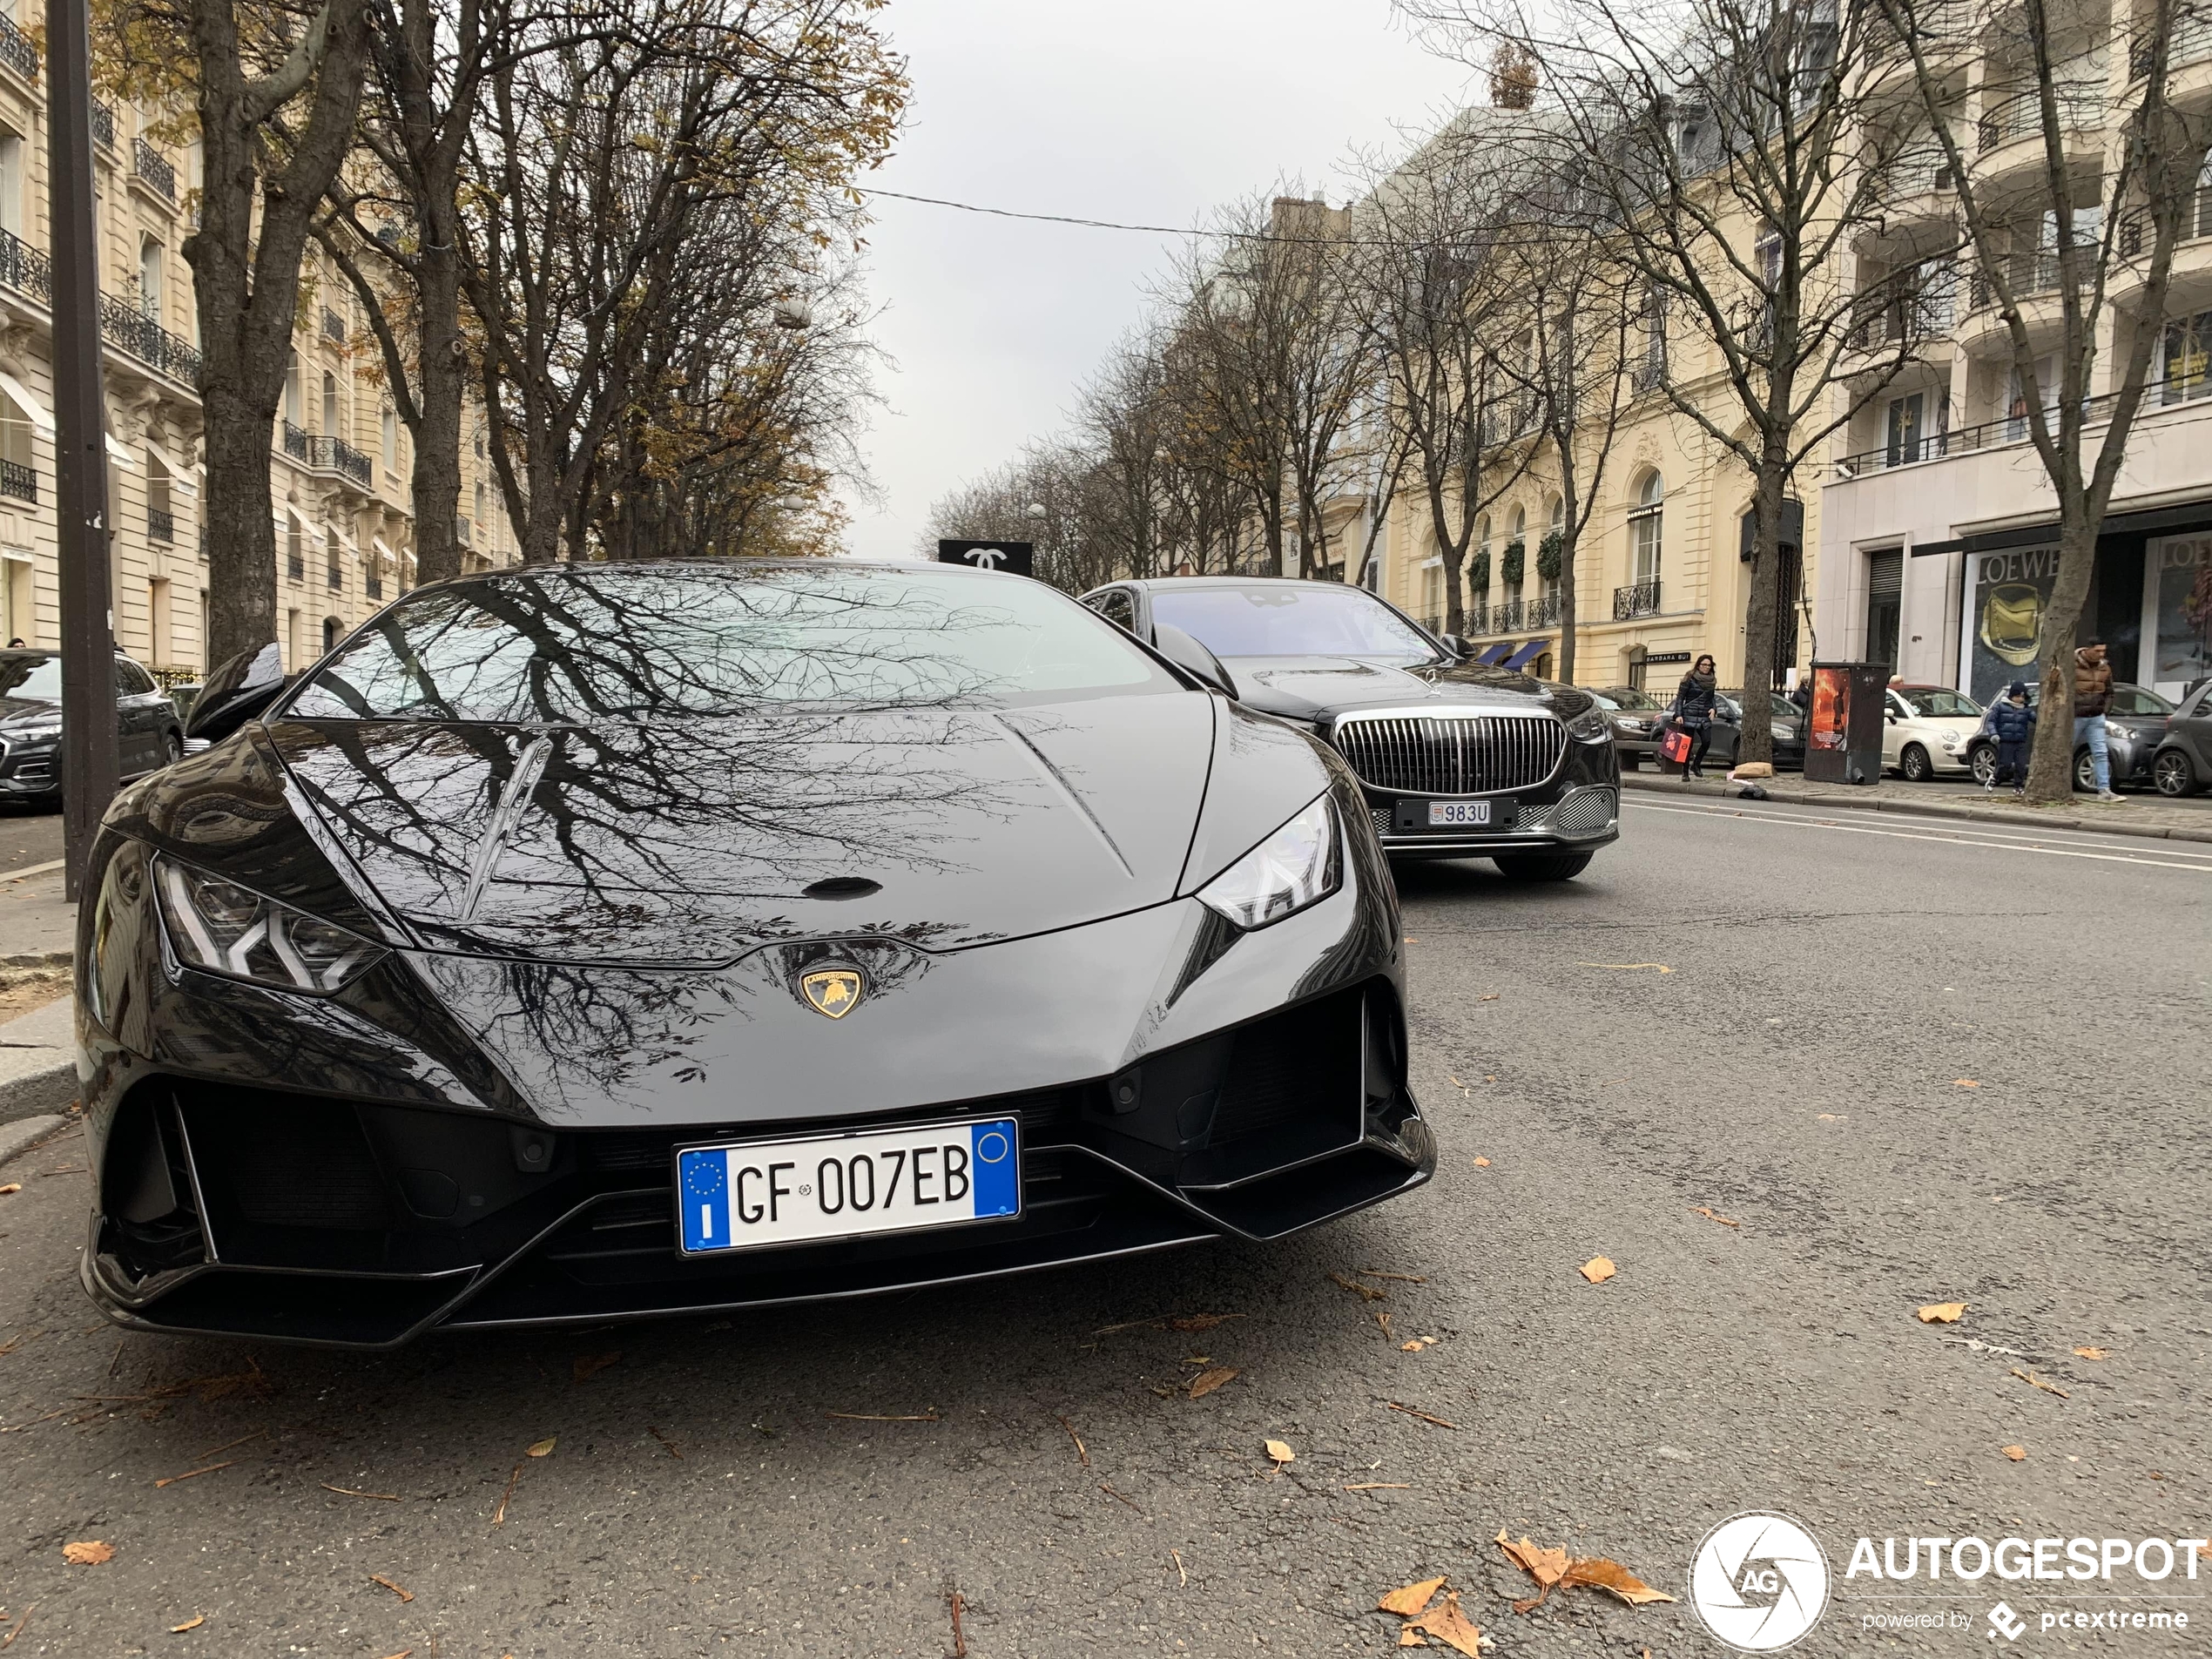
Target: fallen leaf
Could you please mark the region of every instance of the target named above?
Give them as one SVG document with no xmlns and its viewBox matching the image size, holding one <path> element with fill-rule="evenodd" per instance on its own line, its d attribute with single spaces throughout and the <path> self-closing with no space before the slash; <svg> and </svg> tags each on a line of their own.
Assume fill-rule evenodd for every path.
<svg viewBox="0 0 2212 1659">
<path fill-rule="evenodd" d="M 2079 1346 L 2073 1350 L 2074 1355 L 2086 1359 L 2101 1361 L 2110 1358 L 2110 1351 L 2102 1347 L 2092 1346 Z"/>
<path fill-rule="evenodd" d="M 1426 1345 L 1419 1339 L 1408 1340 L 1399 1345 L 1399 1351 L 1405 1352 L 1417 1352 L 1422 1351 Z"/>
<path fill-rule="evenodd" d="M 22 1183 L 10 1183 L 0 1186 L 0 1196 L 8 1196 L 22 1191 Z"/>
<path fill-rule="evenodd" d="M 622 1356 L 617 1351 L 595 1355 L 579 1355 L 573 1359 L 572 1369 L 574 1381 L 579 1384 L 583 1383 L 599 1372 L 617 1363 Z"/>
<path fill-rule="evenodd" d="M 1340 1272 L 1332 1271 L 1327 1277 L 1346 1290 L 1355 1292 L 1364 1299 L 1372 1301 L 1387 1299 L 1387 1292 L 1374 1287 L 1360 1284 Z"/>
<path fill-rule="evenodd" d="M 526 1449 L 526 1456 L 535 1459 L 549 1456 L 554 1451 L 558 1436 L 549 1436 L 529 1446 Z"/>
<path fill-rule="evenodd" d="M 515 1466 L 491 1522 L 495 1528 L 503 1527 L 508 1507 L 522 1474 L 526 1467 L 526 1460 L 519 1460 Z"/>
<path fill-rule="evenodd" d="M 1386 1339 L 1391 1339 L 1394 1336 L 1392 1328 L 1390 1312 L 1386 1310 L 1379 1310 L 1375 1316 L 1379 1326 Z"/>
<path fill-rule="evenodd" d="M 1953 1086 L 1970 1089 L 1975 1089 L 1980 1086 L 1978 1080 L 1962 1078 L 1953 1080 Z"/>
<path fill-rule="evenodd" d="M 2026 1460 L 2027 1453 L 2024 1447 L 2016 1444 L 2006 1446 L 2000 1448 L 2002 1454 L 2009 1460 L 2016 1462 Z"/>
<path fill-rule="evenodd" d="M 1566 1549 L 1537 1546 L 1525 1534 L 1517 1544 L 1510 1540 L 1502 1527 L 1494 1541 L 1513 1561 L 1535 1580 L 1545 1595 L 1564 1577 L 1570 1562 Z M 1526 1610 L 1518 1602 L 1515 1610 Z"/>
<path fill-rule="evenodd" d="M 414 1593 L 406 1589 L 384 1575 L 372 1574 L 368 1575 L 371 1581 L 389 1590 L 400 1598 L 402 1603 L 410 1603 L 415 1598 Z"/>
<path fill-rule="evenodd" d="M 1447 1592 L 1440 1603 L 1410 1622 L 1406 1628 L 1434 1638 L 1473 1659 L 1479 1659 L 1483 1638 L 1478 1628 L 1467 1620 L 1461 1612 L 1458 1592 Z"/>
<path fill-rule="evenodd" d="M 1602 1255 L 1594 1258 L 1579 1270 L 1587 1281 L 1594 1284 L 1602 1283 L 1615 1276 L 1617 1270 L 1614 1261 Z"/>
<path fill-rule="evenodd" d="M 1693 1208 L 1693 1212 L 1718 1224 L 1731 1228 L 1740 1228 L 1742 1224 L 1740 1221 L 1728 1217 L 1710 1207 L 1700 1206 Z"/>
<path fill-rule="evenodd" d="M 1215 1366 L 1202 1372 L 1190 1382 L 1187 1398 L 1196 1400 L 1222 1387 L 1240 1374 L 1238 1367 Z"/>
<path fill-rule="evenodd" d="M 1474 1160 L 1474 1166 L 1478 1168 L 1484 1168 L 1490 1167 L 1491 1162 L 1487 1157 L 1477 1156 Z"/>
<path fill-rule="evenodd" d="M 1484 994 L 1478 996 L 1478 1001 L 1485 1001 L 1499 1000 L 1499 994 Z"/>
<path fill-rule="evenodd" d="M 1417 1616 L 1447 1581 L 1447 1576 L 1439 1577 L 1404 1586 L 1384 1595 L 1378 1603 L 1378 1609 L 1406 1618 Z"/>
<path fill-rule="evenodd" d="M 2035 1388 L 2063 1399 L 2070 1399 L 2070 1395 L 2067 1390 L 2038 1377 L 2029 1371 L 2012 1367 L 2011 1374 L 2028 1383 Z"/>
<path fill-rule="evenodd" d="M 1817 1114 L 1817 1121 L 1827 1123 L 1844 1121 L 1847 1115 L 1831 1113 Z"/>
<path fill-rule="evenodd" d="M 111 1561 L 116 1552 L 112 1547 L 103 1541 L 72 1541 L 63 1545 L 63 1553 L 65 1562 L 73 1565 L 99 1565 Z"/>
<path fill-rule="evenodd" d="M 1924 1305 L 1917 1309 L 1917 1316 L 1921 1323 L 1956 1323 L 1963 1317 L 1968 1305 L 1962 1303 L 1941 1303 Z"/>
<path fill-rule="evenodd" d="M 1607 1590 L 1632 1607 L 1655 1602 L 1673 1602 L 1676 1597 L 1648 1585 L 1616 1561 L 1603 1558 L 1574 1560 L 1568 1566 L 1561 1581 L 1561 1587 L 1588 1587 Z"/>
<path fill-rule="evenodd" d="M 1400 1649 L 1420 1647 L 1425 1647 L 1428 1645 L 1420 1633 L 1408 1625 L 1405 1625 L 1400 1628 L 1397 1646 Z"/>
<path fill-rule="evenodd" d="M 1271 1439 L 1264 1441 L 1264 1448 L 1267 1456 L 1279 1467 L 1294 1460 L 1296 1454 L 1294 1451 L 1285 1441 Z"/>
<path fill-rule="evenodd" d="M 197 1615 L 185 1622 L 171 1627 L 169 1631 L 172 1634 L 182 1634 L 200 1627 L 206 1622 L 204 1615 Z"/>
</svg>

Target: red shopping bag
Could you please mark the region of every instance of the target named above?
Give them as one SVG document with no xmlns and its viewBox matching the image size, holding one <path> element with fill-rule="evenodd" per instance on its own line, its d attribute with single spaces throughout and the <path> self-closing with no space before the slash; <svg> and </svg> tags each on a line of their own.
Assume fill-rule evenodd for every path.
<svg viewBox="0 0 2212 1659">
<path fill-rule="evenodd" d="M 1691 751 L 1692 742 L 1690 735 L 1686 730 L 1676 728 L 1668 732 L 1660 744 L 1661 753 L 1667 761 L 1679 765 L 1686 763 Z"/>
</svg>

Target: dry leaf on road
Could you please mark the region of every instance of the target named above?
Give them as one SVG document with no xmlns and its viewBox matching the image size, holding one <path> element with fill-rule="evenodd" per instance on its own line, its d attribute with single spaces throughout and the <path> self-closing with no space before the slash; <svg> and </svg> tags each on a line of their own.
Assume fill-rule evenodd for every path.
<svg viewBox="0 0 2212 1659">
<path fill-rule="evenodd" d="M 1966 1078 L 1953 1079 L 1953 1086 L 1963 1088 L 1973 1089 L 1980 1086 L 1978 1080 Z"/>
<path fill-rule="evenodd" d="M 1969 1305 L 1961 1302 L 1925 1305 L 1917 1310 L 1917 1316 L 1921 1323 L 1956 1323 L 1962 1318 Z"/>
<path fill-rule="evenodd" d="M 1582 1276 L 1592 1284 L 1602 1283 L 1615 1276 L 1617 1271 L 1615 1262 L 1602 1255 L 1594 1258 L 1579 1270 Z"/>
<path fill-rule="evenodd" d="M 618 1363 L 621 1356 L 617 1351 L 602 1354 L 576 1356 L 572 1366 L 574 1380 L 580 1385 L 601 1371 Z"/>
<path fill-rule="evenodd" d="M 1264 1441 L 1264 1448 L 1267 1456 L 1279 1467 L 1294 1460 L 1296 1456 L 1294 1450 L 1285 1441 L 1271 1439 Z"/>
<path fill-rule="evenodd" d="M 1447 1592 L 1440 1603 L 1407 1622 L 1406 1631 L 1416 1631 L 1441 1642 L 1471 1659 L 1478 1659 L 1484 1639 L 1479 1629 L 1467 1619 L 1460 1609 L 1458 1592 Z"/>
<path fill-rule="evenodd" d="M 1240 1374 L 1238 1367 L 1215 1366 L 1204 1371 L 1191 1379 L 1188 1391 L 1188 1398 L 1195 1400 L 1219 1389 Z"/>
<path fill-rule="evenodd" d="M 1491 1166 L 1491 1161 L 1487 1157 L 1478 1156 L 1473 1160 L 1474 1167 L 1480 1168 L 1487 1168 Z"/>
<path fill-rule="evenodd" d="M 206 1622 L 204 1615 L 197 1615 L 185 1622 L 169 1628 L 171 1634 L 182 1634 L 202 1626 Z"/>
<path fill-rule="evenodd" d="M 1439 1577 L 1404 1586 L 1384 1595 L 1378 1603 L 1379 1610 L 1409 1618 L 1419 1615 L 1447 1581 L 1447 1577 Z"/>
<path fill-rule="evenodd" d="M 1536 1546 L 1525 1534 L 1517 1544 L 1511 1541 L 1502 1527 L 1494 1541 L 1514 1563 L 1530 1575 L 1547 1593 L 1564 1576 L 1570 1562 L 1566 1549 Z"/>
<path fill-rule="evenodd" d="M 22 1184 L 18 1183 L 10 1183 L 5 1184 L 0 1184 L 0 1196 L 8 1196 L 22 1191 Z"/>
<path fill-rule="evenodd" d="M 2027 1455 L 2025 1447 L 2017 1444 L 2005 1446 L 2000 1448 L 2002 1454 L 2010 1460 L 2016 1461 L 2024 1460 Z"/>
<path fill-rule="evenodd" d="M 526 1450 L 526 1456 L 536 1459 L 548 1456 L 555 1450 L 557 1436 L 550 1436 L 529 1445 Z"/>
<path fill-rule="evenodd" d="M 403 1588 L 386 1576 L 373 1574 L 368 1575 L 370 1581 L 388 1589 L 399 1597 L 402 1603 L 409 1603 L 415 1599 L 414 1593 Z"/>
<path fill-rule="evenodd" d="M 1742 1224 L 1740 1221 L 1725 1217 L 1710 1206 L 1693 1207 L 1693 1212 L 1718 1224 L 1731 1228 L 1740 1228 Z"/>
<path fill-rule="evenodd" d="M 63 1546 L 64 1561 L 72 1565 L 100 1565 L 111 1561 L 116 1553 L 113 1547 L 102 1541 L 71 1541 Z"/>
<path fill-rule="evenodd" d="M 2075 1356 L 2090 1360 L 2103 1360 L 2110 1358 L 2110 1350 L 2096 1346 L 2078 1346 L 2072 1351 Z"/>
<path fill-rule="evenodd" d="M 1578 1559 L 1571 1562 L 1561 1581 L 1562 1587 L 1589 1587 L 1607 1590 L 1631 1606 L 1674 1602 L 1675 1597 L 1644 1582 L 1616 1561 L 1603 1558 Z"/>
</svg>

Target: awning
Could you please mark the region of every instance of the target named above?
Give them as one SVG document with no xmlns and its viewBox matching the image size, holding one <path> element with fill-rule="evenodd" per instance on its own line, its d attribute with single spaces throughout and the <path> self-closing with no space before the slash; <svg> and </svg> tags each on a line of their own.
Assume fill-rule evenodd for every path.
<svg viewBox="0 0 2212 1659">
<path fill-rule="evenodd" d="M 107 455 L 111 462 L 125 470 L 138 471 L 138 463 L 129 448 L 118 442 L 111 434 L 104 434 Z"/>
<path fill-rule="evenodd" d="M 1508 670 L 1520 670 L 1550 646 L 1553 643 L 1548 637 L 1527 642 L 1516 650 L 1501 666 Z"/>
<path fill-rule="evenodd" d="M 1512 649 L 1509 641 L 1487 647 L 1473 660 L 1478 665 L 1497 665 Z"/>
<path fill-rule="evenodd" d="M 381 536 L 372 536 L 371 543 L 381 569 L 383 564 L 390 563 L 396 567 L 397 561 L 390 548 Z"/>
<path fill-rule="evenodd" d="M 51 435 L 56 432 L 56 422 L 51 411 L 33 393 L 14 376 L 0 372 L 0 388 L 20 407 L 35 427 Z"/>
</svg>

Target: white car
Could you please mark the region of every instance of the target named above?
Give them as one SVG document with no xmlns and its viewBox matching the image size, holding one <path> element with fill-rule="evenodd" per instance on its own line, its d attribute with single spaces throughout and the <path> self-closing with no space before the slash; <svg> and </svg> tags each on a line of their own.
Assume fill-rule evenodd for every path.
<svg viewBox="0 0 2212 1659">
<path fill-rule="evenodd" d="M 1967 772 L 1971 744 L 1983 720 L 1985 709 L 1970 697 L 1951 688 L 1929 685 L 1892 685 L 1886 691 L 1883 749 L 1884 766 L 1914 782 L 1926 781 L 1939 774 Z"/>
</svg>

